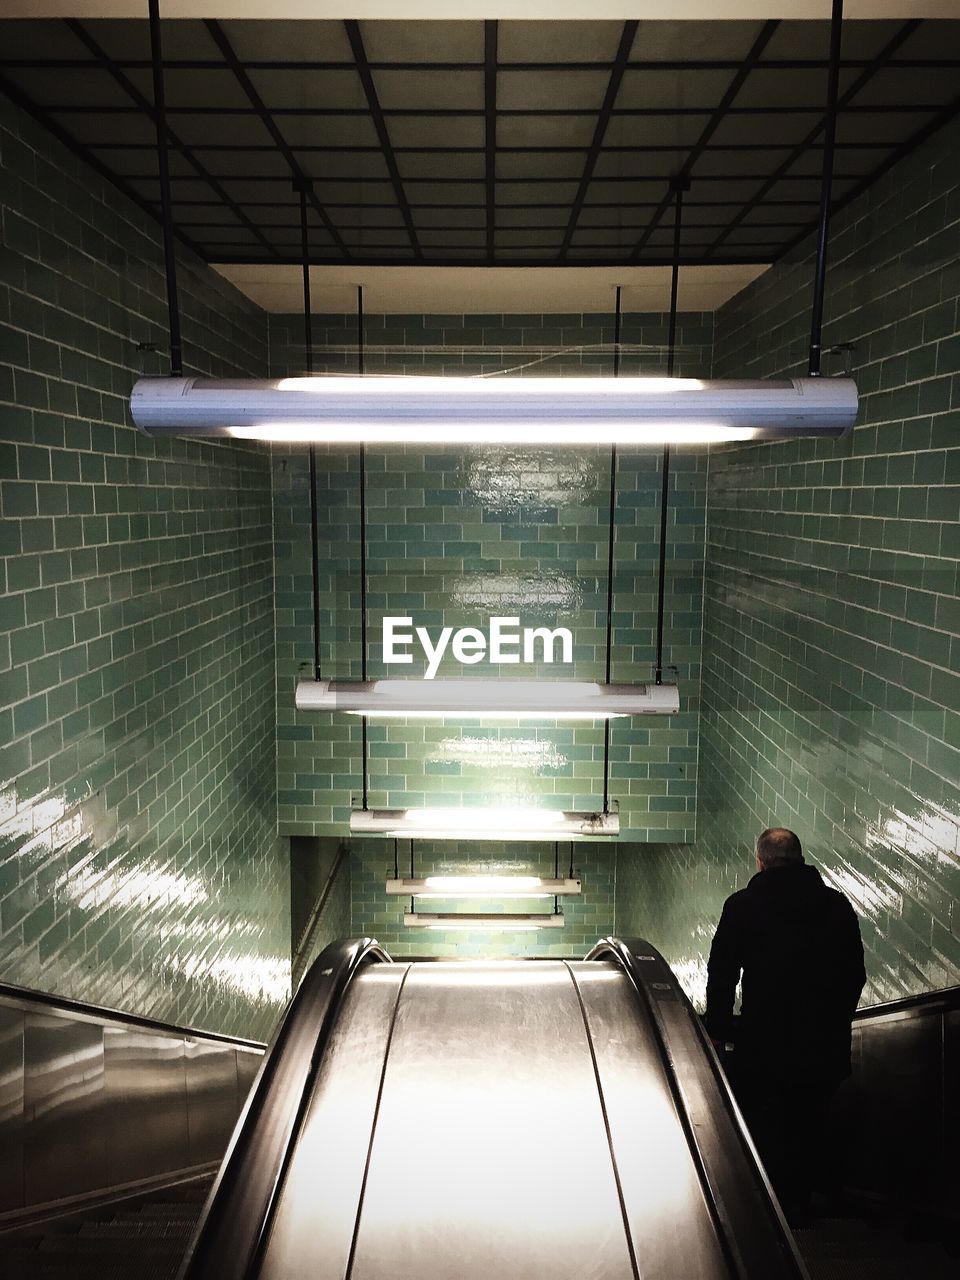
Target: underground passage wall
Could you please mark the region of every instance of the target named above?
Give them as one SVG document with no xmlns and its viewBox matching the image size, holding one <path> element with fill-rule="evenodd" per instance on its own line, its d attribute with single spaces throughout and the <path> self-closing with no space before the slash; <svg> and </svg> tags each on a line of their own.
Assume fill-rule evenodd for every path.
<svg viewBox="0 0 960 1280">
<path fill-rule="evenodd" d="M 794 827 L 829 882 L 849 895 L 860 916 L 867 956 L 867 1003 L 960 982 L 960 793 L 960 654 L 957 558 L 960 551 L 960 322 L 960 176 L 955 165 L 960 132 L 955 124 L 939 132 L 834 218 L 827 283 L 825 346 L 849 341 L 862 398 L 861 423 L 848 438 L 712 449 L 709 467 L 698 831 L 694 843 L 649 844 L 639 857 L 618 858 L 617 913 L 619 931 L 642 933 L 658 943 L 694 995 L 702 996 L 708 946 L 724 897 L 751 876 L 753 837 L 768 824 Z M 775 376 L 805 371 L 813 256 L 810 239 L 717 312 L 714 363 L 716 376 Z M 826 370 L 842 367 L 842 357 L 827 357 Z"/>
<path fill-rule="evenodd" d="M 167 318 L 158 228 L 152 219 L 5 100 L 0 117 L 3 192 L 3 246 L 0 261 L 0 439 L 4 596 L 0 610 L 0 980 L 160 1018 L 253 1037 L 267 1037 L 289 989 L 288 864 L 276 834 L 273 579 L 269 458 L 255 447 L 146 439 L 128 421 L 126 401 L 136 375 L 166 372 Z M 179 270 L 186 360 L 191 372 L 262 376 L 268 359 L 265 317 L 185 250 Z"/>
<path fill-rule="evenodd" d="M 435 634 L 442 625 L 485 627 L 490 616 L 517 617 L 521 626 L 568 626 L 574 637 L 573 663 L 535 668 L 549 678 L 604 679 L 610 474 L 609 448 L 467 448 L 452 440 L 447 448 L 366 449 L 367 606 L 369 677 L 419 678 L 426 665 L 419 650 L 409 666 L 387 666 L 382 661 L 381 618 L 412 615 Z M 411 719 L 368 724 L 368 802 L 374 808 L 446 804 L 599 809 L 603 793 L 603 727 L 596 723 L 427 721 Z M 695 827 L 706 452 L 676 452 L 671 471 L 664 657 L 682 687 L 680 715 L 613 723 L 610 747 L 610 796 L 620 804 L 623 843 L 693 839 Z M 362 795 L 361 731 L 358 718 L 296 712 L 294 682 L 313 668 L 308 464 L 305 450 L 277 449 L 274 455 L 278 665 L 278 796 L 281 834 L 295 837 L 341 835 Z M 378 314 L 371 298 L 364 319 L 365 371 L 458 374 L 522 367 L 526 373 L 610 374 L 614 331 L 613 314 L 416 316 Z M 574 869 L 583 873 L 583 896 L 566 902 L 566 928 L 527 933 L 429 933 L 402 925 L 408 900 L 387 897 L 383 886 L 394 861 L 392 840 L 353 840 L 353 932 L 374 934 L 396 954 L 578 954 L 614 925 L 615 848 L 578 843 Z M 619 457 L 613 612 L 612 679 L 636 682 L 653 677 L 655 648 L 661 459 L 660 450 L 622 450 Z M 358 449 L 322 448 L 318 449 L 321 600 L 321 669 L 324 676 L 359 678 L 361 646 Z M 421 842 L 415 847 L 415 873 L 554 872 L 552 844 Z M 622 319 L 623 373 L 663 372 L 667 317 L 627 312 Z M 318 314 L 312 323 L 317 368 L 352 371 L 357 367 L 355 316 Z M 680 316 L 678 373 L 710 375 L 713 315 L 689 312 Z M 302 372 L 304 331 L 301 316 L 271 316 L 271 364 L 274 377 Z M 530 666 L 462 666 L 447 656 L 437 676 L 531 676 Z"/>
</svg>

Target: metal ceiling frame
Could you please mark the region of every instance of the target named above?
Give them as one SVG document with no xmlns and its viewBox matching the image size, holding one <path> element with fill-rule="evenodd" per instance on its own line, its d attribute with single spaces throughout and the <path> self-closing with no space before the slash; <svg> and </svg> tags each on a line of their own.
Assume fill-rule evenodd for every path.
<svg viewBox="0 0 960 1280">
<path fill-rule="evenodd" d="M 764 51 L 780 24 L 778 20 L 771 20 L 765 23 L 744 60 L 690 151 L 677 176 L 678 180 L 689 183 L 694 165 L 709 144 L 711 139 L 752 71 L 758 64 Z M 631 261 L 637 261 L 667 210 L 676 202 L 678 188 L 669 183 L 667 189 L 645 231 L 630 254 Z"/>
<path fill-rule="evenodd" d="M 816 184 L 817 174 L 792 172 L 803 158 L 823 151 L 824 105 L 736 106 L 735 99 L 754 70 L 826 70 L 827 58 L 763 58 L 779 20 L 765 22 L 744 58 L 648 59 L 630 57 L 640 24 L 630 19 L 622 27 L 615 56 L 601 61 L 506 61 L 498 59 L 498 22 L 483 22 L 483 61 L 369 60 L 358 21 L 343 20 L 353 60 L 240 59 L 219 22 L 206 19 L 203 24 L 223 58 L 165 59 L 164 68 L 232 73 L 249 106 L 166 106 L 166 117 L 249 117 L 259 119 L 274 143 L 188 143 L 166 122 L 165 136 L 191 171 L 172 176 L 177 238 L 208 261 L 281 264 L 295 261 L 294 223 L 257 217 L 255 210 L 295 214 L 293 199 L 245 199 L 229 185 L 240 182 L 264 188 L 262 196 L 291 179 L 271 174 L 212 171 L 201 157 L 219 153 L 252 159 L 279 151 L 322 225 L 314 263 L 390 264 L 575 266 L 668 265 L 661 223 L 672 203 L 675 182 L 688 179 L 703 154 L 783 156 L 771 175 L 733 171 L 696 176 L 699 199 L 687 198 L 684 208 L 716 211 L 717 217 L 683 226 L 684 264 L 766 263 L 777 260 L 808 236 L 816 220 L 801 221 L 802 209 L 818 205 L 802 187 Z M 137 186 L 156 183 L 156 173 L 116 174 L 105 157 L 151 150 L 148 144 L 128 142 L 83 143 L 69 132 L 70 116 L 144 116 L 156 123 L 154 106 L 125 72 L 150 68 L 149 59 L 111 57 L 81 22 L 65 18 L 66 26 L 92 55 L 88 58 L 0 58 L 0 89 L 155 219 L 159 203 Z M 960 69 L 960 57 L 911 58 L 900 51 L 923 20 L 911 19 L 871 58 L 841 57 L 840 68 L 859 73 L 839 97 L 838 109 L 848 116 L 928 116 L 906 140 L 837 142 L 837 155 L 879 156 L 868 171 L 835 173 L 839 209 L 960 111 L 960 97 L 948 103 L 855 103 L 854 99 L 881 69 Z M 440 71 L 482 72 L 483 98 L 481 107 L 382 107 L 374 77 L 377 71 Z M 734 75 L 718 104 L 673 108 L 616 106 L 626 72 L 734 71 Z M 367 107 L 268 107 L 249 75 L 251 71 L 356 72 Z M 585 71 L 608 77 L 600 107 L 502 107 L 498 101 L 498 75 L 510 71 L 534 73 Z M 108 75 L 129 99 L 129 105 L 38 104 L 2 71 L 55 70 L 63 67 Z M 279 118 L 369 118 L 377 133 L 378 145 L 289 144 L 280 129 Z M 706 120 L 693 144 L 604 145 L 613 118 L 668 119 L 680 116 Z M 574 118 L 594 120 L 591 141 L 580 145 L 500 145 L 499 120 Z M 394 145 L 387 122 L 397 119 L 482 119 L 482 145 Z M 719 125 L 730 117 L 815 116 L 816 122 L 799 142 L 712 142 Z M 499 156 L 582 156 L 581 174 L 497 174 Z M 481 157 L 480 173 L 462 177 L 438 172 L 403 176 L 400 157 L 459 155 Z M 624 230 L 622 217 L 581 225 L 586 210 L 634 211 L 642 228 L 632 250 L 605 245 L 604 234 Z M 323 156 L 383 155 L 387 176 L 324 174 Z M 601 156 L 663 156 L 669 172 L 596 174 Z M 330 211 L 393 211 L 398 223 L 359 227 Z M 338 189 L 391 187 L 395 203 L 337 198 Z M 575 188 L 570 200 L 526 201 L 516 198 L 524 187 Z M 667 184 L 661 199 L 617 199 L 612 193 L 637 184 Z M 499 215 L 529 209 L 541 214 L 562 210 L 561 220 L 513 224 Z M 732 183 L 751 184 L 745 199 L 710 199 L 710 188 Z M 177 198 L 178 187 L 198 180 L 208 185 L 212 199 Z M 220 208 L 237 222 L 190 219 L 189 210 Z M 453 203 L 441 198 L 444 187 L 475 188 L 477 198 Z M 755 239 L 738 251 L 734 246 L 748 232 L 784 231 L 784 240 Z M 419 227 L 414 213 L 449 210 L 450 219 Z M 529 244 L 498 245 L 499 234 L 529 232 Z M 483 214 L 476 226 L 462 227 L 453 215 L 469 209 Z M 306 156 L 317 157 L 320 170 L 311 180 L 302 166 Z M 263 258 L 242 250 L 247 235 L 263 247 Z M 370 253 L 361 247 L 369 232 L 382 242 Z M 777 221 L 777 208 L 792 208 L 795 216 Z M 423 239 L 452 239 L 425 249 Z M 236 230 L 235 241 L 210 235 Z M 411 199 L 405 184 L 415 185 L 420 199 Z M 321 203 L 313 183 L 324 183 Z M 684 157 L 675 169 L 666 157 Z"/>
<path fill-rule="evenodd" d="M 484 140 L 485 176 L 486 255 L 488 264 L 494 264 L 496 257 L 496 233 L 497 227 L 496 210 L 497 103 L 498 47 L 499 25 L 497 20 L 484 20 L 485 57 L 484 62 L 484 88 L 485 136 Z"/>
<path fill-rule="evenodd" d="M 822 113 L 817 123 L 793 149 L 788 156 L 732 220 L 724 232 L 715 239 L 708 253 L 714 252 L 744 220 L 762 200 L 764 195 L 789 176 L 787 171 L 797 162 L 815 140 L 824 132 L 829 120 L 829 113 Z M 921 19 L 909 19 L 895 34 L 849 87 L 838 97 L 836 106 L 838 113 L 843 111 L 852 100 L 886 64 L 896 51 L 922 24 Z M 834 182 L 841 176 L 834 173 Z"/>
<path fill-rule="evenodd" d="M 739 70 L 742 59 L 693 59 L 645 60 L 629 59 L 624 68 L 629 71 L 692 71 Z M 243 64 L 248 71 L 282 71 L 319 73 L 356 70 L 353 61 L 244 59 Z M 486 60 L 457 62 L 368 60 L 367 65 L 371 71 L 486 71 Z M 521 72 L 612 71 L 614 64 L 610 61 L 582 62 L 570 61 L 540 62 L 499 60 L 498 71 Z M 84 69 L 92 67 L 89 59 L 64 57 L 32 58 L 0 57 L 0 68 L 37 70 Z M 890 67 L 910 69 L 960 69 L 960 58 L 902 58 L 891 61 Z M 828 59 L 763 59 L 763 70 L 828 70 Z M 223 63 L 209 59 L 183 59 L 164 59 L 165 70 L 224 70 Z M 150 70 L 150 59 L 118 58 L 115 63 L 121 70 Z M 870 66 L 871 58 L 843 58 L 840 70 L 862 69 Z"/>
<path fill-rule="evenodd" d="M 209 172 L 195 154 L 165 121 L 165 130 L 168 141 L 186 160 L 202 180 L 206 182 L 220 199 L 235 215 L 242 224 L 257 237 L 271 256 L 276 257 L 276 251 L 258 227 L 228 193 L 217 178 Z M 81 42 L 90 50 L 99 66 L 106 70 L 128 97 L 156 124 L 157 115 L 154 105 L 129 79 L 121 69 L 77 19 L 66 19 L 67 26 Z"/>
<path fill-rule="evenodd" d="M 237 56 L 219 22 L 213 19 L 206 19 L 205 26 L 224 58 L 225 63 L 232 72 L 255 112 L 267 129 L 290 168 L 294 183 L 305 192 L 308 201 L 319 216 L 324 227 L 346 259 L 351 257 L 341 239 L 337 228 L 316 196 L 311 179 L 305 174 L 291 149 L 284 138 L 271 113 L 264 103 Z"/>
<path fill-rule="evenodd" d="M 379 98 L 367 58 L 359 22 L 353 19 L 345 19 L 343 23 L 355 60 L 355 69 L 361 80 L 372 120 L 377 133 L 395 195 L 409 238 L 415 261 L 422 262 L 424 257 L 399 171 L 395 154 L 380 104 Z"/>
<path fill-rule="evenodd" d="M 615 103 L 620 91 L 628 60 L 639 26 L 639 20 L 628 20 L 623 24 L 617 54 L 611 68 L 608 81 L 590 145 L 585 160 L 576 195 L 572 204 L 559 255 L 560 263 L 566 258 L 587 193 L 600 155 Z"/>
</svg>

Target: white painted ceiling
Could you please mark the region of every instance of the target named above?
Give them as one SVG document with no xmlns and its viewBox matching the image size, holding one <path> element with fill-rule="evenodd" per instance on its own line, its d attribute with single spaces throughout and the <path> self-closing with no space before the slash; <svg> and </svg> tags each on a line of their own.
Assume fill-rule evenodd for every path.
<svg viewBox="0 0 960 1280">
<path fill-rule="evenodd" d="M 661 312 L 670 309 L 670 267 L 575 268 L 471 267 L 316 267 L 311 268 L 312 307 L 316 313 L 354 313 L 358 286 L 363 285 L 365 310 L 375 314 L 439 314 L 610 313 L 614 310 L 616 285 L 622 287 L 622 307 L 625 312 Z M 216 269 L 250 299 L 269 312 L 294 313 L 302 309 L 302 275 L 299 266 L 283 265 L 213 264 Z M 678 302 L 681 311 L 714 311 L 767 269 L 757 265 L 692 266 L 680 271 Z"/>
</svg>

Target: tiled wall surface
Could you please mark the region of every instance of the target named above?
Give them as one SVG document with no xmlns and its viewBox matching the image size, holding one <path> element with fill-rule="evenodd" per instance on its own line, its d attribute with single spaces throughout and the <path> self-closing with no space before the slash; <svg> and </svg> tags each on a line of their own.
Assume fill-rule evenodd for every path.
<svg viewBox="0 0 960 1280">
<path fill-rule="evenodd" d="M 0 979 L 165 1019 L 256 1037 L 268 1035 L 289 983 L 288 869 L 275 833 L 274 663 L 270 474 L 267 457 L 253 448 L 146 439 L 129 424 L 125 401 L 137 372 L 161 372 L 161 356 L 138 353 L 138 342 L 166 343 L 166 316 L 157 228 L 31 121 L 4 105 L 0 119 L 3 237 L 0 271 L 0 452 L 3 594 L 0 615 Z M 181 279 L 185 352 L 192 369 L 208 373 L 263 373 L 268 338 L 263 317 L 207 269 L 183 261 Z"/>
<path fill-rule="evenodd" d="M 563 927 L 532 930 L 441 930 L 404 926 L 403 917 L 410 909 L 410 898 L 385 894 L 386 879 L 411 874 L 411 857 L 408 840 L 399 842 L 398 861 L 395 865 L 393 841 L 368 839 L 354 841 L 352 864 L 353 934 L 373 934 L 393 956 L 432 955 L 478 958 L 505 956 L 582 956 L 600 938 L 611 931 L 615 914 L 616 849 L 613 844 L 581 842 L 559 845 L 559 876 L 569 876 L 572 859 L 573 874 L 582 878 L 583 894 L 561 897 L 558 903 L 565 919 Z M 529 846 L 491 841 L 479 846 L 475 843 L 422 841 L 415 845 L 412 874 L 417 876 L 462 874 L 481 875 L 555 875 L 555 849 L 551 844 Z M 502 900 L 416 900 L 417 912 L 472 912 L 553 913 L 554 898 Z"/>
<path fill-rule="evenodd" d="M 369 674 L 419 677 L 424 664 L 386 669 L 381 662 L 381 616 L 414 616 L 417 623 L 486 626 L 489 615 L 519 616 L 522 625 L 568 626 L 575 640 L 573 665 L 551 668 L 559 677 L 604 678 L 610 455 L 606 449 L 474 448 L 367 450 Z M 602 729 L 596 726 L 528 722 L 444 725 L 412 720 L 370 725 L 369 801 L 372 806 L 547 804 L 557 808 L 596 808 L 602 800 Z M 695 814 L 705 455 L 687 452 L 673 456 L 664 653 L 679 675 L 683 710 L 669 722 L 613 725 L 610 795 L 619 800 L 626 839 L 692 839 Z M 310 670 L 312 649 L 307 455 L 287 450 L 274 463 L 277 576 L 280 830 L 285 833 L 342 833 L 361 786 L 359 723 L 297 713 L 292 705 L 295 677 Z M 611 368 L 612 323 L 597 316 L 366 316 L 366 370 L 471 372 L 507 368 L 551 356 L 528 370 L 594 373 Z M 613 679 L 647 679 L 653 670 L 660 489 L 660 451 L 621 451 L 618 484 Z M 328 449 L 320 454 L 320 530 L 322 589 L 322 672 L 360 676 L 358 460 L 356 450 Z M 663 316 L 627 315 L 623 325 L 624 372 L 661 370 L 666 332 Z M 355 322 L 348 316 L 315 317 L 317 366 L 339 368 L 355 361 Z M 711 317 L 691 314 L 680 318 L 680 369 L 691 374 L 709 372 Z M 302 369 L 302 322 L 293 316 L 271 321 L 271 360 L 275 375 Z M 486 663 L 465 668 L 448 661 L 440 675 L 490 676 L 498 670 Z M 531 667 L 502 667 L 503 674 L 531 678 Z M 473 349 L 481 344 L 487 354 L 481 367 Z M 560 344 L 571 350 L 559 361 Z"/>
<path fill-rule="evenodd" d="M 942 130 L 835 219 L 828 276 L 826 343 L 855 342 L 854 364 L 862 396 L 861 425 L 845 440 L 743 446 L 714 451 L 710 460 L 699 837 L 696 845 L 650 848 L 637 861 L 620 860 L 620 929 L 645 931 L 700 990 L 705 951 L 724 896 L 752 873 L 751 844 L 756 831 L 776 822 L 795 828 L 830 883 L 847 892 L 860 914 L 867 951 L 868 1002 L 960 982 L 960 736 L 960 608 L 956 591 L 960 541 L 960 178 L 956 163 L 960 129 Z M 714 368 L 719 376 L 762 376 L 803 372 L 808 334 L 812 248 L 809 243 L 718 313 Z"/>
</svg>

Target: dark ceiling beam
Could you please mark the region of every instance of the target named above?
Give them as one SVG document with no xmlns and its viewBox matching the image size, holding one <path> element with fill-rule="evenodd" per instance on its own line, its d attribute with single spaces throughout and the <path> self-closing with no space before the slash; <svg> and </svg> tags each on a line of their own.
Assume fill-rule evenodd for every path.
<svg viewBox="0 0 960 1280">
<path fill-rule="evenodd" d="M 627 70 L 681 72 L 738 70 L 742 61 L 733 59 L 631 60 L 627 64 Z M 319 73 L 355 70 L 354 63 L 346 61 L 283 60 L 244 59 L 244 65 L 248 71 L 281 71 Z M 614 64 L 610 62 L 500 62 L 500 71 L 528 73 L 609 72 Z M 431 71 L 485 71 L 485 62 L 407 62 L 369 61 L 371 71 L 397 71 L 413 73 Z M 32 70 L 94 69 L 89 59 L 66 57 L 0 58 L 0 68 Z M 960 69 L 960 58 L 893 58 L 888 66 L 904 69 Z M 797 59 L 782 58 L 763 60 L 763 70 L 826 70 L 829 64 L 823 59 Z M 225 71 L 224 64 L 215 60 L 174 58 L 164 60 L 167 70 L 184 70 Z M 122 70 L 150 70 L 149 59 L 118 58 L 115 63 Z M 858 70 L 869 66 L 870 58 L 846 58 L 841 60 L 841 69 Z"/>
<path fill-rule="evenodd" d="M 604 138 L 611 119 L 611 113 L 620 90 L 628 59 L 639 25 L 638 20 L 628 20 L 623 25 L 617 52 L 609 77 L 578 187 L 570 212 L 560 251 L 560 258 L 564 258 L 570 247 L 580 213 L 603 146 Z"/>
<path fill-rule="evenodd" d="M 940 129 L 960 115 L 960 96 L 958 96 L 920 129 L 896 147 L 876 170 L 865 176 L 831 206 L 831 214 L 836 213 L 856 199 L 893 167 Z M 779 261 L 817 229 L 817 220 L 811 220 L 775 254 L 774 261 Z M 751 229 L 761 224 L 751 223 Z M 771 202 L 766 202 L 765 207 L 769 207 Z"/>
<path fill-rule="evenodd" d="M 770 20 L 765 23 L 727 89 L 689 153 L 676 177 L 669 185 L 645 230 L 632 251 L 631 259 L 637 261 L 667 211 L 674 203 L 677 191 L 688 187 L 694 166 L 709 144 L 717 129 L 732 106 L 748 77 L 758 63 L 779 25 L 779 20 Z"/>
<path fill-rule="evenodd" d="M 344 26 L 359 75 L 382 150 L 396 198 L 406 227 L 415 259 L 420 262 L 422 255 L 411 210 L 407 200 L 379 98 L 367 58 L 359 23 L 352 19 L 345 19 Z"/>
<path fill-rule="evenodd" d="M 78 40 L 91 52 L 100 67 L 107 72 L 124 92 L 129 96 L 156 126 L 157 120 L 154 105 L 124 73 L 80 22 L 74 19 L 66 19 L 65 23 Z M 268 252 L 273 252 L 272 246 L 256 225 L 226 191 L 216 177 L 212 175 L 171 127 L 167 123 L 166 132 L 169 143 L 181 154 L 194 171 L 211 189 L 249 231 L 254 234 Z"/>
<path fill-rule="evenodd" d="M 593 185 L 633 182 L 668 182 L 674 180 L 674 175 L 661 172 L 594 177 Z M 289 184 L 289 178 L 272 174 L 243 173 L 220 175 L 223 182 L 247 182 L 272 185 Z M 575 178 L 558 178 L 554 175 L 526 175 L 517 178 L 499 179 L 500 184 L 541 185 L 573 185 Z M 698 184 L 736 182 L 757 183 L 762 175 L 755 173 L 734 173 L 702 175 L 697 179 Z M 464 185 L 476 186 L 482 191 L 482 179 L 466 179 L 459 177 L 440 177 L 430 176 L 414 179 L 417 183 L 437 186 Z M 383 184 L 385 179 L 379 177 L 338 175 L 326 178 L 325 182 L 332 187 L 338 184 L 359 185 Z M 786 182 L 818 182 L 816 175 L 787 174 L 780 180 Z M 127 181 L 156 181 L 156 174 L 140 173 L 126 175 Z M 841 173 L 834 174 L 837 181 L 859 181 L 865 176 L 861 173 Z"/>
<path fill-rule="evenodd" d="M 482 108 L 404 108 L 382 109 L 383 118 L 420 119 L 483 119 L 486 111 Z M 711 116 L 716 107 L 706 105 L 693 107 L 654 107 L 614 108 L 611 117 L 668 119 L 679 117 Z M 370 118 L 367 108 L 326 107 L 276 107 L 269 112 L 271 116 L 298 118 Z M 942 109 L 943 103 L 900 102 L 896 104 L 849 105 L 844 112 L 849 115 L 930 114 Z M 141 114 L 136 107 L 116 104 L 93 104 L 56 103 L 43 105 L 46 111 L 60 115 L 82 114 L 86 115 L 127 116 Z M 822 112 L 822 103 L 808 106 L 767 105 L 752 107 L 731 107 L 726 114 L 730 116 L 762 116 L 766 118 L 779 116 L 816 115 Z M 587 108 L 512 109 L 498 107 L 498 118 L 596 118 L 596 110 Z M 259 114 L 251 107 L 193 105 L 168 107 L 167 114 L 202 117 L 245 117 Z"/>
<path fill-rule="evenodd" d="M 486 249 L 488 262 L 492 263 L 495 258 L 496 230 L 497 87 L 498 20 L 484 20 L 484 95 L 485 129 L 484 147 L 485 163 Z"/>
<path fill-rule="evenodd" d="M 498 153 L 505 155 L 584 155 L 589 150 L 588 145 L 499 146 Z M 396 155 L 488 155 L 487 146 L 394 146 Z M 231 144 L 212 143 L 193 145 L 193 152 L 253 155 L 258 154 L 273 155 L 275 147 L 265 144 Z M 379 145 L 304 144 L 297 147 L 299 154 L 381 154 Z M 792 143 L 761 142 L 749 143 L 714 144 L 710 150 L 715 153 L 749 153 L 791 150 Z M 618 154 L 637 155 L 667 153 L 686 150 L 683 144 L 645 144 L 641 146 L 609 145 L 603 148 L 601 154 Z M 855 151 L 887 150 L 901 145 L 896 140 L 883 142 L 838 142 L 835 149 Z M 132 152 L 149 150 L 148 144 L 138 142 L 98 143 L 95 148 L 99 151 Z M 808 150 L 815 152 L 822 149 L 823 143 L 814 143 Z"/>
<path fill-rule="evenodd" d="M 751 198 L 733 218 L 726 229 L 718 235 L 711 246 L 710 253 L 720 247 L 779 182 L 789 180 L 789 171 L 824 131 L 828 117 L 823 113 L 816 124 Z M 884 68 L 899 48 L 923 24 L 921 19 L 911 19 L 900 28 L 878 54 L 845 91 L 838 97 L 836 106 L 838 112 L 846 110 L 847 106 L 878 72 Z"/>
<path fill-rule="evenodd" d="M 113 172 L 87 147 L 81 143 L 60 124 L 35 103 L 16 85 L 0 75 L 0 90 L 18 107 L 27 113 L 73 154 L 118 190 L 160 226 L 162 218 L 159 208 L 139 193 L 123 178 Z M 175 226 L 174 233 L 179 241 L 200 258 L 204 256 L 198 243 Z"/>
<path fill-rule="evenodd" d="M 345 259 L 349 260 L 351 256 L 336 226 L 315 194 L 312 180 L 303 170 L 276 123 L 272 113 L 268 110 L 229 41 L 219 22 L 214 19 L 204 19 L 204 25 L 257 115 L 274 141 L 290 169 L 294 185 L 306 192 L 307 199 L 319 218 L 324 228 L 332 238 Z"/>
</svg>

